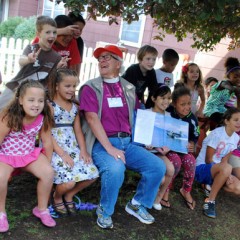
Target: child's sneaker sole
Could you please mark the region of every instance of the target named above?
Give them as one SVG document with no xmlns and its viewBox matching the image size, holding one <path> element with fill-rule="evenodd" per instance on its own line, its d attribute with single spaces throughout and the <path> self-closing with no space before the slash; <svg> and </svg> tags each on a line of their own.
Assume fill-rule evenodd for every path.
<svg viewBox="0 0 240 240">
<path fill-rule="evenodd" d="M 210 218 L 211 218 L 215 219 L 216 217 L 216 215 L 211 215 L 205 212 L 205 210 L 203 210 L 204 215 Z"/>
<path fill-rule="evenodd" d="M 97 221 L 98 226 L 102 228 L 103 229 L 112 229 L 113 228 L 113 224 L 106 226 L 107 225 L 102 225 L 99 220 L 98 218 Z"/>
</svg>

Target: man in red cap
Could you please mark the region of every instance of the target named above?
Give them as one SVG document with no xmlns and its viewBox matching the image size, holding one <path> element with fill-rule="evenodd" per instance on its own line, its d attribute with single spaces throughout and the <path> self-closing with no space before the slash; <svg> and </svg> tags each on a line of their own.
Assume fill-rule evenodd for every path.
<svg viewBox="0 0 240 240">
<path fill-rule="evenodd" d="M 117 46 L 109 45 L 103 48 L 97 48 L 94 52 L 94 56 L 98 61 L 100 77 L 87 81 L 81 88 L 79 93 L 80 99 L 80 109 L 83 114 L 82 125 L 83 131 L 85 135 L 87 148 L 100 172 L 101 180 L 101 196 L 100 203 L 97 209 L 97 224 L 102 228 L 113 228 L 112 216 L 118 196 L 119 190 L 123 182 L 125 169 L 128 168 L 141 174 L 141 178 L 137 188 L 136 193 L 131 201 L 129 201 L 125 208 L 128 213 L 134 216 L 144 223 L 151 224 L 156 220 L 148 213 L 147 208 L 152 208 L 158 189 L 166 170 L 164 163 L 158 157 L 141 147 L 133 144 L 131 138 L 133 123 L 133 116 L 134 112 L 139 106 L 139 102 L 135 94 L 135 87 L 130 83 L 118 76 L 119 74 L 123 59 L 123 55 L 121 51 Z"/>
</svg>

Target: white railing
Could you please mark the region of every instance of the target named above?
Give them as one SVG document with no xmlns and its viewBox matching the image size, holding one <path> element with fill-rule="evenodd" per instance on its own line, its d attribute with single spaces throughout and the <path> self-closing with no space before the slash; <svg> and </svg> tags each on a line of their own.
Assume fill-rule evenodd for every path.
<svg viewBox="0 0 240 240">
<path fill-rule="evenodd" d="M 3 82 L 5 83 L 15 76 L 19 70 L 19 66 L 18 62 L 19 58 L 23 51 L 23 50 L 29 42 L 28 40 L 24 40 L 18 39 L 16 40 L 12 38 L 8 39 L 3 37 L 0 41 L 0 70 L 2 74 Z M 84 51 L 83 61 L 81 66 L 80 79 L 80 83 L 82 84 L 86 81 L 99 75 L 97 64 L 97 60 L 93 56 L 93 48 L 85 48 Z M 132 64 L 138 62 L 135 54 L 126 53 L 128 54 L 124 54 L 124 62 L 122 72 L 128 68 Z M 174 72 L 175 76 L 175 80 L 179 78 L 179 72 L 183 63 L 183 60 L 181 60 L 181 54 L 180 56 L 180 60 L 178 65 Z M 162 64 L 161 58 L 158 58 L 155 67 L 156 68 L 160 67 Z"/>
</svg>

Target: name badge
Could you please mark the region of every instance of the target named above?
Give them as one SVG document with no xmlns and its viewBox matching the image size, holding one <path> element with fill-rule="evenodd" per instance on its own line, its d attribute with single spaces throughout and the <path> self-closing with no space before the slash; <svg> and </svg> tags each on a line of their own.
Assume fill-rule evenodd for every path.
<svg viewBox="0 0 240 240">
<path fill-rule="evenodd" d="M 123 107 L 123 103 L 121 97 L 118 97 L 114 98 L 107 98 L 109 107 L 111 108 L 118 107 Z"/>
</svg>

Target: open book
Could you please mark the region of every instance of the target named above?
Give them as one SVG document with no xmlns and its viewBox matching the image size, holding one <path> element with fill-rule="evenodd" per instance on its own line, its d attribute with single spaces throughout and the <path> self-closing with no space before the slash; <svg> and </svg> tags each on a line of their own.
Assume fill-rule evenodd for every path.
<svg viewBox="0 0 240 240">
<path fill-rule="evenodd" d="M 134 142 L 143 144 L 154 147 L 158 147 L 167 146 L 171 150 L 177 152 L 183 153 L 187 153 L 188 137 L 188 132 L 189 128 L 188 123 L 168 116 L 161 115 L 161 114 L 145 110 L 138 109 L 136 118 L 134 136 Z"/>
</svg>

